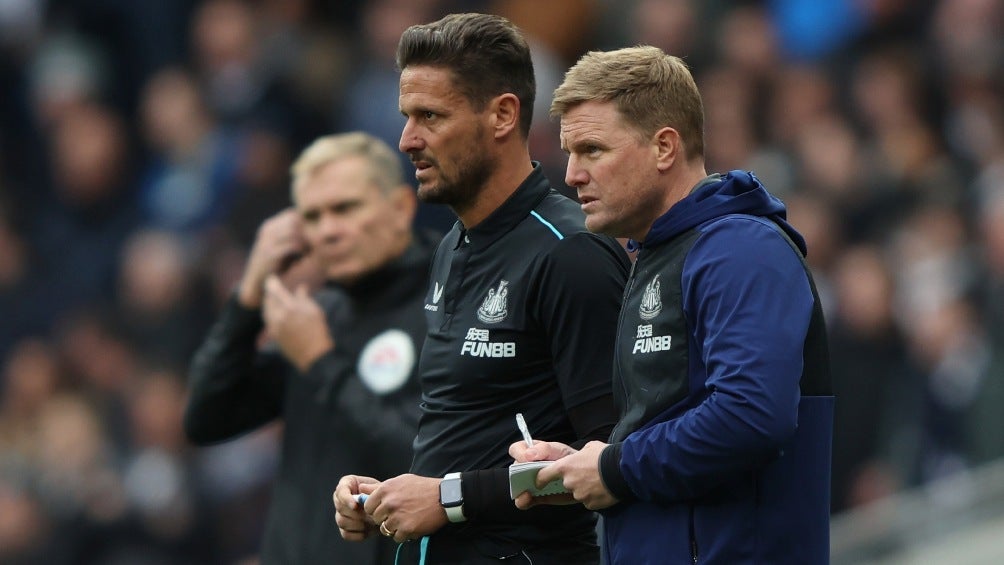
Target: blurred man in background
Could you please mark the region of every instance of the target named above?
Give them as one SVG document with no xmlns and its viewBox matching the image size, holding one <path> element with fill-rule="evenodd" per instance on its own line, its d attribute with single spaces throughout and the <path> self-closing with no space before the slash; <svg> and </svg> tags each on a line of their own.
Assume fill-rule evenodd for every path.
<svg viewBox="0 0 1004 565">
<path fill-rule="evenodd" d="M 389 562 L 388 544 L 382 539 L 362 544 L 346 544 L 334 530 L 334 510 L 327 500 L 342 474 L 362 470 L 382 477 L 407 470 L 418 419 L 418 384 L 414 376 L 418 349 L 425 334 L 423 307 L 432 241 L 411 231 L 416 204 L 413 191 L 403 182 L 400 162 L 394 150 L 366 133 L 352 133 L 319 138 L 293 163 L 293 206 L 262 223 L 237 290 L 194 358 L 190 372 L 191 396 L 184 419 L 188 438 L 201 445 L 228 440 L 280 417 L 284 423 L 284 446 L 261 553 L 264 564 L 309 563 L 375 564 Z M 326 284 L 313 296 L 309 291 L 310 281 L 319 277 Z M 259 347 L 259 335 L 264 327 L 268 341 Z"/>
</svg>

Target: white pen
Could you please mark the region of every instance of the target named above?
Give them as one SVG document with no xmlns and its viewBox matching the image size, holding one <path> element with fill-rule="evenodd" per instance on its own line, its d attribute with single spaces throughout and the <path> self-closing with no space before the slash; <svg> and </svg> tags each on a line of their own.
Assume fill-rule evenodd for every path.
<svg viewBox="0 0 1004 565">
<path fill-rule="evenodd" d="M 524 440 L 528 447 L 533 447 L 533 440 L 529 432 L 524 418 L 522 414 L 517 412 L 516 417 L 517 426 L 522 435 Z"/>
<path fill-rule="evenodd" d="M 364 504 L 369 496 L 367 494 L 359 493 L 361 494 L 356 494 L 352 495 L 352 497 L 356 502 L 360 504 Z"/>
</svg>

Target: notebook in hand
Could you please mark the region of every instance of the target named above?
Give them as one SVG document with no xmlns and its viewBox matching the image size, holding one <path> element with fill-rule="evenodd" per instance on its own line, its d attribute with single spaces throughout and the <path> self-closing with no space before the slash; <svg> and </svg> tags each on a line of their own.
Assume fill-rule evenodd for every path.
<svg viewBox="0 0 1004 565">
<path fill-rule="evenodd" d="M 511 499 L 514 499 L 524 491 L 529 491 L 532 496 L 540 496 L 565 493 L 565 489 L 560 478 L 556 479 L 539 489 L 535 485 L 536 477 L 539 470 L 553 462 L 549 461 L 533 461 L 535 462 L 514 463 L 509 466 L 509 478 Z"/>
</svg>

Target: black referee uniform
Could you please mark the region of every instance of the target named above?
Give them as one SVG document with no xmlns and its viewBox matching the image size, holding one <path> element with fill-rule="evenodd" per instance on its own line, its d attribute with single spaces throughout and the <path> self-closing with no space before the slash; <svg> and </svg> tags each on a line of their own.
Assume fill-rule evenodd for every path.
<svg viewBox="0 0 1004 565">
<path fill-rule="evenodd" d="M 339 537 L 331 497 L 340 477 L 354 471 L 380 477 L 397 475 L 408 467 L 410 446 L 417 425 L 419 392 L 415 354 L 425 335 L 422 301 L 428 266 L 436 244 L 418 234 L 404 255 L 371 273 L 350 288 L 330 283 L 316 298 L 325 311 L 335 347 L 315 361 L 308 371 L 300 373 L 275 347 L 260 352 L 256 345 L 263 324 L 260 311 L 245 309 L 232 297 L 195 357 L 190 370 L 190 398 L 185 417 L 186 433 L 197 445 L 228 440 L 280 417 L 284 423 L 282 455 L 272 495 L 260 556 L 263 565 L 374 565 L 392 562 L 396 545 L 379 536 L 362 543 L 350 543 Z"/>
</svg>

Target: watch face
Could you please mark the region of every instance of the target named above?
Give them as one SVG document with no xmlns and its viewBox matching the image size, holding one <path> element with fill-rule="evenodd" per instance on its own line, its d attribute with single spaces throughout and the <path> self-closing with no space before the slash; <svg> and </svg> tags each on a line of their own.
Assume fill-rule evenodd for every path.
<svg viewBox="0 0 1004 565">
<path fill-rule="evenodd" d="M 456 506 L 462 504 L 463 499 L 460 479 L 443 479 L 440 485 L 440 501 L 443 506 Z"/>
</svg>

